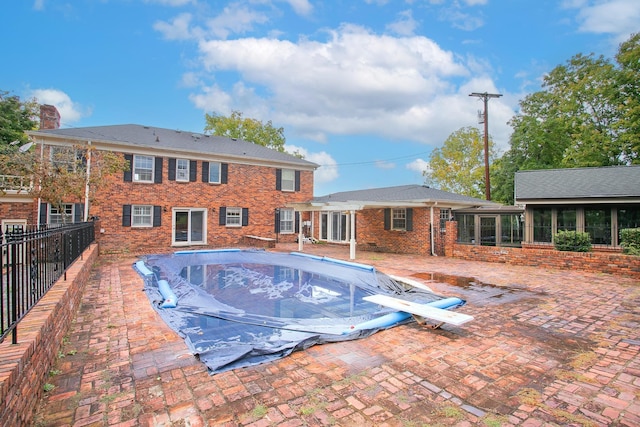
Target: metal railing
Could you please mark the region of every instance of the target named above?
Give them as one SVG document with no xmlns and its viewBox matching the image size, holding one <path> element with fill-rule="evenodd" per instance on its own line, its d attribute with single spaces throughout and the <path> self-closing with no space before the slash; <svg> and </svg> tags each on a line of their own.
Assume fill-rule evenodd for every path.
<svg viewBox="0 0 640 427">
<path fill-rule="evenodd" d="M 94 222 L 54 226 L 14 226 L 5 230 L 0 230 L 2 258 L 2 273 L 0 277 L 0 344 L 10 334 L 12 334 L 12 343 L 17 344 L 17 328 L 19 323 L 31 309 L 46 293 L 61 276 L 66 280 L 66 270 L 95 239 Z"/>
</svg>

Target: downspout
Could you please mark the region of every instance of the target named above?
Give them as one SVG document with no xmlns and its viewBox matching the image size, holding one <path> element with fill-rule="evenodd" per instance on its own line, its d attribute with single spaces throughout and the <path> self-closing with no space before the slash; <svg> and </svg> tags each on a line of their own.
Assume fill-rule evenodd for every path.
<svg viewBox="0 0 640 427">
<path fill-rule="evenodd" d="M 40 225 L 41 212 L 41 205 L 42 201 L 40 195 L 37 200 L 37 218 L 36 222 L 39 230 L 41 223 Z M 40 161 L 42 166 L 42 164 L 44 156 L 44 143 L 41 139 L 40 144 L 40 148 L 41 154 L 40 152 L 41 157 Z M 40 182 L 37 184 L 39 187 L 39 190 L 41 186 Z"/>
<path fill-rule="evenodd" d="M 89 181 L 90 183 L 91 163 L 91 155 L 92 157 L 91 148 L 91 140 L 87 141 L 88 146 L 87 155 L 87 171 L 85 187 L 85 193 L 84 216 L 84 222 L 88 222 L 89 206 L 89 202 L 90 188 Z"/>
<path fill-rule="evenodd" d="M 437 202 L 435 204 L 430 207 L 430 224 L 431 230 L 430 235 L 430 239 L 431 255 L 433 256 L 437 256 L 434 249 L 435 240 L 434 233 L 434 207 Z"/>
</svg>

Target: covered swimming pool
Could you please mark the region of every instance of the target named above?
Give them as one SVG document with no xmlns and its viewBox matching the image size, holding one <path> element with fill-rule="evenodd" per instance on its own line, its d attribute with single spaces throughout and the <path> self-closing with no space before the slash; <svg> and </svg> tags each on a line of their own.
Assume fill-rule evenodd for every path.
<svg viewBox="0 0 640 427">
<path fill-rule="evenodd" d="M 189 349 L 214 373 L 270 361 L 317 344 L 362 338 L 383 329 L 414 320 L 410 314 L 367 301 L 371 296 L 385 295 L 434 307 L 449 309 L 461 306 L 466 302 L 457 298 L 445 298 L 432 292 L 427 287 L 413 286 L 381 273 L 371 266 L 299 253 L 279 253 L 260 250 L 221 249 L 223 250 L 185 251 L 143 257 L 133 266 L 144 279 L 146 292 L 153 306 L 168 325 L 184 338 Z"/>
</svg>

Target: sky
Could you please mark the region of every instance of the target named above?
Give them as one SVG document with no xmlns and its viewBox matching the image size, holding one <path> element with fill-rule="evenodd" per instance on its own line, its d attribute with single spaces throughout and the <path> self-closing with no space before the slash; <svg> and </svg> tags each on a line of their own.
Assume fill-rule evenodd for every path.
<svg viewBox="0 0 640 427">
<path fill-rule="evenodd" d="M 314 174 L 316 197 L 341 191 L 423 183 L 432 149 L 441 148 L 448 136 L 462 128 L 472 126 L 484 130 L 478 119 L 484 102 L 470 93 L 500 94 L 488 102 L 489 134 L 499 153 L 507 149 L 512 128 L 508 124 L 526 95 L 540 90 L 544 75 L 578 54 L 614 57 L 620 44 L 640 29 L 640 0 L 390 0 L 5 0 L 0 3 L 0 90 L 59 108 L 62 127 L 136 124 L 203 133 L 206 113 L 228 116 L 234 111 L 284 129 L 288 151 L 297 151 L 320 166 Z"/>
</svg>

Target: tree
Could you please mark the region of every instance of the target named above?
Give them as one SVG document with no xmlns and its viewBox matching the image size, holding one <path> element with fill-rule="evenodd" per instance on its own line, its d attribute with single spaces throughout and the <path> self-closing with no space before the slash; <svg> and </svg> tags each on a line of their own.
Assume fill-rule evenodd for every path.
<svg viewBox="0 0 640 427">
<path fill-rule="evenodd" d="M 436 148 L 430 155 L 430 170 L 422 172 L 428 183 L 442 190 L 477 198 L 483 198 L 485 193 L 484 172 L 484 142 L 480 130 L 474 127 L 465 127 L 454 132 L 446 139 L 442 148 Z M 489 154 L 490 160 L 495 158 L 492 139 L 489 139 Z"/>
<path fill-rule="evenodd" d="M 517 170 L 625 165 L 640 162 L 640 35 L 635 34 L 627 41 L 621 44 L 616 58 L 617 64 L 599 56 L 578 54 L 562 65 L 555 67 L 543 80 L 542 90 L 526 96 L 520 103 L 520 112 L 508 123 L 514 128 L 510 140 L 510 148 L 492 168 L 492 190 L 494 200 L 513 204 L 513 179 Z"/>
<path fill-rule="evenodd" d="M 204 130 L 214 135 L 238 139 L 250 142 L 270 148 L 280 152 L 285 152 L 284 146 L 286 141 L 283 127 L 275 128 L 270 120 L 265 124 L 255 119 L 249 118 L 243 118 L 243 114 L 237 111 L 233 111 L 230 117 L 214 114 L 205 114 L 206 124 Z"/>
<path fill-rule="evenodd" d="M 95 194 L 106 185 L 108 177 L 128 169 L 129 166 L 122 155 L 109 151 L 103 151 L 90 147 L 75 146 L 56 149 L 50 156 L 33 156 L 33 169 L 32 174 L 34 181 L 39 184 L 32 190 L 32 195 L 39 198 L 60 210 L 64 204 L 85 201 L 85 197 L 89 198 L 86 202 L 90 204 L 94 201 Z"/>
<path fill-rule="evenodd" d="M 8 92 L 0 90 L 0 152 L 4 153 L 13 152 L 20 146 L 28 142 L 28 137 L 24 131 L 37 129 L 38 123 L 38 104 L 33 100 L 25 102 L 21 102 L 19 97 L 15 96 L 11 96 Z"/>
</svg>

